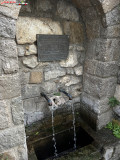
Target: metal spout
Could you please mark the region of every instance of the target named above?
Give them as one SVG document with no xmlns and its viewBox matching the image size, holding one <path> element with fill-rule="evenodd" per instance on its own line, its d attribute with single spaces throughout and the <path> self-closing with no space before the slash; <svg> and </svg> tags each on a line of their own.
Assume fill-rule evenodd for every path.
<svg viewBox="0 0 120 160">
<path fill-rule="evenodd" d="M 60 92 L 64 93 L 69 99 L 70 100 L 72 100 L 72 96 L 63 89 L 60 88 L 59 91 Z"/>
<path fill-rule="evenodd" d="M 49 97 L 48 99 L 48 96 L 43 92 L 41 92 L 41 96 L 43 96 L 47 101 L 49 106 L 52 106 L 52 101 L 51 101 Z"/>
</svg>

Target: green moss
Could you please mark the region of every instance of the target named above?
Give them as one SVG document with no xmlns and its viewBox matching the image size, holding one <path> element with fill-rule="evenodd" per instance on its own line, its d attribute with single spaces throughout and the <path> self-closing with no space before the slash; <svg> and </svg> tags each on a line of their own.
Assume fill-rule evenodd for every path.
<svg viewBox="0 0 120 160">
<path fill-rule="evenodd" d="M 110 99 L 109 97 L 109 103 L 108 103 L 111 107 L 115 107 L 115 106 L 120 104 L 120 103 L 115 97 L 111 97 Z"/>
</svg>

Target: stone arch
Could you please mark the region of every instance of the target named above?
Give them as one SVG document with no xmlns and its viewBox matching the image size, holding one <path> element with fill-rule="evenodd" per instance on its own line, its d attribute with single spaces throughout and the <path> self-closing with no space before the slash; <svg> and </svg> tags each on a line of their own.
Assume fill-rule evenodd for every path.
<svg viewBox="0 0 120 160">
<path fill-rule="evenodd" d="M 117 63 L 119 57 L 120 25 L 120 19 L 119 0 L 98 0 L 102 5 L 103 10 L 102 11 L 100 17 L 102 17 L 104 9 L 104 14 L 106 21 L 102 20 L 105 22 L 105 29 L 101 30 L 101 37 L 92 37 L 92 40 L 88 40 L 86 55 L 86 58 L 84 66 L 84 88 L 81 99 L 81 115 L 86 121 L 86 117 L 89 117 L 87 121 L 93 128 L 99 129 L 109 122 L 111 118 L 111 111 L 108 105 L 108 98 L 114 95 L 114 93 L 117 81 L 116 75 L 118 70 Z M 20 6 L 5 4 L 0 5 L 0 17 L 2 21 L 0 23 L 0 84 L 1 88 L 0 93 L 0 108 L 3 114 L 0 117 L 0 122 L 2 122 L 0 126 L 1 131 L 0 134 L 0 152 L 4 157 L 6 153 L 10 158 L 27 160 L 27 155 L 25 135 L 23 120 L 23 107 L 21 101 L 21 90 L 19 82 L 17 52 L 15 39 L 15 35 L 16 21 L 20 10 Z M 81 1 L 76 0 L 74 3 L 77 3 L 78 7 Z M 90 1 L 84 1 L 86 4 Z M 91 4 L 95 1 L 91 0 Z M 19 111 L 18 109 L 16 106 L 19 106 Z M 7 125 L 2 125 L 5 123 Z M 97 9 L 99 10 L 99 6 Z"/>
</svg>

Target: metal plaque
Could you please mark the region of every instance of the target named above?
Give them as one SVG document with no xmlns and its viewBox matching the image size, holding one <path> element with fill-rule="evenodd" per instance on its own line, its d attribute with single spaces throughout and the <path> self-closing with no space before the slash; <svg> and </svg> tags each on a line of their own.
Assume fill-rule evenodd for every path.
<svg viewBox="0 0 120 160">
<path fill-rule="evenodd" d="M 38 61 L 56 61 L 63 60 L 67 59 L 67 58 L 69 51 L 69 37 L 65 35 L 37 35 L 37 43 L 38 57 Z"/>
</svg>

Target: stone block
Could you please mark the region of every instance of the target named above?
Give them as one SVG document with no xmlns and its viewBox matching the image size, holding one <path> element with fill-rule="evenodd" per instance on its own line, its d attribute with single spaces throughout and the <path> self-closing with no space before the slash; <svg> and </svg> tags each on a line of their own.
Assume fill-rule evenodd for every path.
<svg viewBox="0 0 120 160">
<path fill-rule="evenodd" d="M 52 93 L 55 92 L 53 93 L 57 92 L 56 82 L 55 84 L 55 82 L 51 82 L 47 81 L 49 82 L 44 82 L 44 84 L 42 84 L 42 86 L 46 93 Z"/>
<path fill-rule="evenodd" d="M 75 52 L 70 51 L 68 56 L 67 60 L 64 60 L 60 62 L 60 66 L 63 67 L 75 67 L 78 63 L 77 53 Z"/>
<path fill-rule="evenodd" d="M 59 77 L 64 76 L 66 74 L 66 70 L 65 69 L 60 67 L 57 65 L 53 65 L 49 66 L 49 68 L 46 68 L 44 73 L 45 77 L 45 81 Z"/>
<path fill-rule="evenodd" d="M 18 63 L 18 59 L 16 58 L 12 59 L 14 58 L 4 58 L 3 65 L 3 70 L 5 74 L 10 74 L 17 73 L 19 69 Z"/>
<path fill-rule="evenodd" d="M 83 74 L 83 66 L 77 66 L 79 67 L 75 67 L 74 70 L 76 75 L 79 76 Z"/>
<path fill-rule="evenodd" d="M 117 106 L 113 108 L 113 110 L 118 117 L 120 117 L 120 106 Z"/>
<path fill-rule="evenodd" d="M 39 63 L 38 64 L 37 57 L 36 56 L 33 56 L 29 57 L 24 57 L 22 63 L 23 61 L 23 64 L 27 67 L 32 69 L 36 67 Z"/>
<path fill-rule="evenodd" d="M 29 83 L 30 73 L 31 72 L 21 72 L 23 71 L 19 72 L 20 76 L 20 83 L 21 85 L 28 84 Z"/>
<path fill-rule="evenodd" d="M 52 5 L 50 1 L 48 0 L 41 0 L 40 2 L 36 4 L 37 6 L 37 10 L 41 11 L 40 10 L 47 12 L 45 11 L 48 11 L 52 9 Z"/>
<path fill-rule="evenodd" d="M 105 160 L 109 160 L 112 156 L 113 154 L 113 149 L 114 151 L 113 147 L 109 147 L 111 148 L 106 148 L 104 149 L 104 153 L 103 158 L 104 156 Z"/>
<path fill-rule="evenodd" d="M 25 55 L 25 50 L 24 46 L 18 45 L 17 46 L 18 56 L 21 57 Z"/>
<path fill-rule="evenodd" d="M 21 126 L 18 126 L 4 130 L 3 129 L 0 133 L 0 143 L 1 141 L 0 146 L 0 151 L 2 152 L 6 150 L 10 149 L 14 147 L 16 147 L 20 145 L 23 145 L 25 142 L 25 132 L 24 125 L 19 125 Z"/>
<path fill-rule="evenodd" d="M 37 46 L 33 44 L 31 45 L 30 45 L 25 48 L 27 48 L 27 52 L 26 50 L 25 55 L 30 55 L 37 54 Z"/>
<path fill-rule="evenodd" d="M 11 4 L 7 6 L 4 6 L 0 5 L 0 13 L 5 16 L 15 19 L 17 19 L 17 18 L 19 14 L 19 12 L 21 7 L 17 5 L 13 5 Z M 9 13 L 9 14 L 8 15 L 8 13 Z"/>
<path fill-rule="evenodd" d="M 90 96 L 90 95 L 83 92 L 81 98 L 82 103 L 89 107 L 90 110 L 96 114 L 99 115 L 107 111 L 108 109 L 109 111 L 110 106 L 108 105 L 109 99 L 107 98 L 101 100 L 97 98 L 95 98 L 92 96 Z"/>
<path fill-rule="evenodd" d="M 99 130 L 104 127 L 107 125 L 105 124 L 107 124 L 111 121 L 113 117 L 112 112 L 111 110 L 110 110 L 106 112 L 99 116 L 98 115 L 97 124 L 97 129 Z"/>
<path fill-rule="evenodd" d="M 102 8 L 103 6 L 104 13 L 106 13 L 110 11 L 117 6 L 120 2 L 119 0 L 113 0 L 115 1 L 111 0 L 104 0 L 102 3 Z"/>
<path fill-rule="evenodd" d="M 117 83 L 120 84 L 120 70 L 118 73 L 118 79 Z"/>
<path fill-rule="evenodd" d="M 5 99 L 7 99 L 20 96 L 21 92 L 21 87 L 19 81 L 19 76 L 17 73 L 16 75 L 12 75 L 11 77 L 11 75 L 1 76 L 0 79 L 0 100 Z"/>
<path fill-rule="evenodd" d="M 108 26 L 112 26 L 118 24 L 119 24 L 120 20 L 120 15 L 119 17 L 120 13 L 119 5 L 116 7 L 111 11 L 107 13 L 106 14 L 106 21 Z"/>
<path fill-rule="evenodd" d="M 15 98 L 11 100 L 11 107 L 12 115 L 13 123 L 16 125 L 23 124 L 24 122 L 24 116 L 23 103 L 21 99 L 21 97 L 17 97 L 19 98 Z"/>
<path fill-rule="evenodd" d="M 32 71 L 30 74 L 30 79 L 29 83 L 36 84 L 42 83 L 43 79 L 43 72 L 37 71 Z"/>
<path fill-rule="evenodd" d="M 28 114 L 27 117 L 27 124 L 29 125 L 40 120 L 44 118 L 44 114 L 41 112 L 33 112 L 35 113 Z"/>
<path fill-rule="evenodd" d="M 98 39 L 96 42 L 95 58 L 96 60 L 103 61 L 118 61 L 119 57 L 119 53 L 120 47 L 119 43 L 120 43 L 119 39 Z"/>
<path fill-rule="evenodd" d="M 98 99 L 101 99 L 107 97 L 105 98 L 109 98 L 113 96 L 114 94 L 117 81 L 116 77 L 104 78 L 100 78 L 86 74 L 84 76 L 84 91 L 88 94 Z"/>
<path fill-rule="evenodd" d="M 82 43 L 84 40 L 84 33 L 82 24 L 78 22 L 66 22 L 68 21 L 64 22 L 64 32 L 65 34 L 70 36 L 70 43 Z"/>
<path fill-rule="evenodd" d="M 8 108 L 7 110 L 8 107 L 6 101 L 0 101 L 0 129 L 4 129 L 9 127 L 10 124 L 9 119 Z"/>
<path fill-rule="evenodd" d="M 2 37 L 11 38 L 15 38 L 15 32 L 16 28 L 15 30 L 16 24 L 16 20 L 9 18 L 3 15 L 0 15 L 0 20 L 1 18 L 0 25 L 0 36 Z"/>
<path fill-rule="evenodd" d="M 27 147 L 26 142 L 25 144 L 18 147 L 18 156 L 19 160 L 28 160 Z"/>
<path fill-rule="evenodd" d="M 77 8 L 81 9 L 85 9 L 86 8 L 91 7 L 91 2 L 88 0 L 85 1 L 81 0 L 72 0 L 72 1 L 77 7 Z"/>
<path fill-rule="evenodd" d="M 118 24 L 119 25 L 114 25 L 107 28 L 107 37 L 109 38 L 113 38 L 120 37 L 120 25 Z"/>
<path fill-rule="evenodd" d="M 74 69 L 72 68 L 66 68 L 67 74 L 72 74 L 73 76 L 74 72 Z"/>
<path fill-rule="evenodd" d="M 70 86 L 81 82 L 81 81 L 80 77 L 76 77 L 71 75 L 66 75 L 68 76 L 64 76 L 64 77 L 60 79 L 60 83 L 64 84 L 66 86 Z"/>
<path fill-rule="evenodd" d="M 61 18 L 73 21 L 79 21 L 79 14 L 77 10 L 74 6 L 70 4 L 65 1 L 60 0 L 57 5 L 57 13 Z"/>
<path fill-rule="evenodd" d="M 69 87 L 69 92 L 72 96 L 73 98 L 78 97 L 79 97 L 82 92 L 82 85 L 80 84 L 76 84 L 78 85 L 73 85 Z"/>
<path fill-rule="evenodd" d="M 24 113 L 27 114 L 33 113 L 33 115 L 36 110 L 36 104 L 34 100 L 34 98 L 28 98 L 30 99 L 23 100 Z"/>
<path fill-rule="evenodd" d="M 93 39 L 101 37 L 100 36 L 100 24 L 101 22 L 97 19 L 98 20 L 91 21 L 87 21 L 86 24 L 86 28 L 87 36 L 89 40 L 93 40 Z"/>
<path fill-rule="evenodd" d="M 15 41 L 11 39 L 7 39 L 1 38 L 0 41 L 0 49 L 1 47 L 0 54 L 3 56 L 9 58 L 17 58 L 17 49 Z"/>
<path fill-rule="evenodd" d="M 25 84 L 27 85 L 22 85 L 21 89 L 22 89 L 21 93 L 22 95 L 23 100 L 24 99 L 28 98 L 32 98 L 40 96 L 40 86 L 35 84 Z"/>
<path fill-rule="evenodd" d="M 90 74 L 93 75 L 100 77 L 106 78 L 109 77 L 116 76 L 118 71 L 118 67 L 116 62 L 112 61 L 114 62 L 102 62 L 94 60 L 86 60 L 85 63 L 84 68 L 85 72 Z"/>
<path fill-rule="evenodd" d="M 55 22 L 49 19 L 42 19 L 27 17 L 19 17 L 17 21 L 17 27 L 16 25 L 17 30 L 16 31 L 16 35 L 17 43 L 19 44 L 23 44 L 28 43 L 30 44 L 36 41 L 36 34 L 49 34 L 62 35 L 62 30 L 59 22 Z"/>
<path fill-rule="evenodd" d="M 120 85 L 116 85 L 116 88 L 114 96 L 119 102 L 120 100 Z"/>
<path fill-rule="evenodd" d="M 3 160 L 17 160 L 17 155 L 16 154 L 18 153 L 15 153 L 15 149 L 12 149 L 8 151 L 1 154 L 0 155 L 0 159 Z"/>
</svg>

